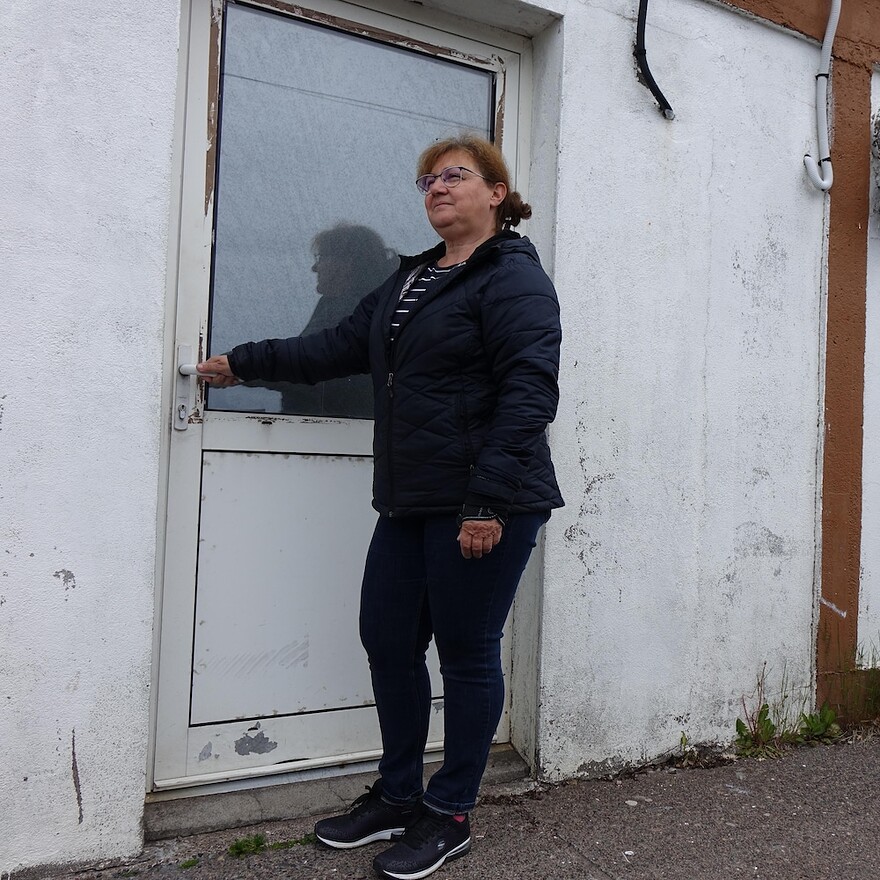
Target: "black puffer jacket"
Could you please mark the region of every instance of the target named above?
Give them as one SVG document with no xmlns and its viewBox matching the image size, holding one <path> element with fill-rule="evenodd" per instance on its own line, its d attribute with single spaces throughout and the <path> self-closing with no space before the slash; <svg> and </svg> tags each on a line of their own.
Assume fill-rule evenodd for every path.
<svg viewBox="0 0 880 880">
<path fill-rule="evenodd" d="M 458 511 L 464 503 L 475 506 L 496 505 L 514 512 L 540 511 L 562 506 L 544 431 L 555 415 L 558 398 L 557 379 L 561 333 L 556 293 L 529 240 L 505 231 L 481 245 L 464 266 L 444 278 L 421 297 L 400 328 L 393 346 L 389 341 L 390 322 L 402 287 L 413 270 L 444 255 L 444 244 L 416 257 L 402 257 L 399 271 L 369 295 L 337 327 L 307 336 L 238 345 L 229 355 L 230 367 L 238 378 L 311 383 L 357 373 L 371 373 L 375 392 L 374 468 L 374 506 L 382 515 L 403 516 Z"/>
</svg>

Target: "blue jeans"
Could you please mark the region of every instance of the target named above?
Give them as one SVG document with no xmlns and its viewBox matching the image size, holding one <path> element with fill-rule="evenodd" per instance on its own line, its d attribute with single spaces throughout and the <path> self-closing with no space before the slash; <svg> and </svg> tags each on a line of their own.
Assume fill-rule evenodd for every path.
<svg viewBox="0 0 880 880">
<path fill-rule="evenodd" d="M 502 629 L 539 529 L 549 517 L 549 512 L 512 514 L 497 547 L 480 559 L 463 559 L 456 539 L 459 531 L 454 514 L 396 519 L 379 518 L 368 553 L 361 596 L 360 634 L 368 655 L 383 744 L 383 756 L 379 765 L 383 796 L 389 803 L 409 804 L 423 794 L 423 760 L 431 708 L 431 687 L 424 657 L 432 635 L 436 641 L 443 681 L 444 707 L 444 764 L 431 779 L 424 794 L 424 803 L 439 812 L 457 814 L 473 809 L 492 740 L 502 712 L 504 689 L 500 652 Z"/>
</svg>

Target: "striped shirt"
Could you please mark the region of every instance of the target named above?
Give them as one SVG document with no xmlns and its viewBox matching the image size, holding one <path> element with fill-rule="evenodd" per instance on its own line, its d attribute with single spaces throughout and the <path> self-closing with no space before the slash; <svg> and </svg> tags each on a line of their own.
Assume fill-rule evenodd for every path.
<svg viewBox="0 0 880 880">
<path fill-rule="evenodd" d="M 448 267 L 439 267 L 433 262 L 424 269 L 408 288 L 404 286 L 397 308 L 392 318 L 390 333 L 390 340 L 394 341 L 402 324 L 419 299 L 432 289 L 442 279 L 465 263 L 461 263 Z"/>
</svg>

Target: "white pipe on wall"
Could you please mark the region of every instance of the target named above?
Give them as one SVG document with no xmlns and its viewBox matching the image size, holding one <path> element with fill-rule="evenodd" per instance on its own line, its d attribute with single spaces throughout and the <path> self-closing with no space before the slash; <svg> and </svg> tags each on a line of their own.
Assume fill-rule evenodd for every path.
<svg viewBox="0 0 880 880">
<path fill-rule="evenodd" d="M 809 178 L 815 187 L 823 191 L 829 190 L 833 182 L 833 170 L 829 153 L 829 138 L 827 112 L 827 94 L 830 75 L 831 54 L 832 46 L 841 10 L 841 0 L 832 0 L 831 9 L 821 50 L 819 71 L 816 77 L 816 105 L 819 151 L 820 158 L 817 163 L 810 154 L 804 155 L 804 164 Z"/>
</svg>

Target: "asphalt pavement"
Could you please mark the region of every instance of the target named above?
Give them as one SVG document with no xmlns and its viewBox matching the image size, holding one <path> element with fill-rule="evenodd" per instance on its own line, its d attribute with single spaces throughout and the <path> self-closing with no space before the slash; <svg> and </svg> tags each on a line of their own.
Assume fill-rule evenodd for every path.
<svg viewBox="0 0 880 880">
<path fill-rule="evenodd" d="M 517 880 L 718 880 L 732 878 L 767 878 L 771 880 L 875 880 L 880 877 L 880 738 L 873 734 L 828 745 L 795 748 L 780 758 L 744 758 L 708 768 L 657 768 L 614 779 L 572 781 L 554 786 L 524 782 L 486 787 L 472 816 L 473 848 L 471 853 L 431 875 L 439 880 Z M 370 861 L 388 843 L 379 843 L 349 851 L 328 850 L 311 841 L 313 817 L 149 843 L 141 855 L 126 862 L 70 869 L 47 876 L 92 880 L 124 878 L 144 880 L 357 880 L 374 876 Z M 265 837 L 265 849 L 250 855 L 232 856 L 228 847 L 256 834 Z"/>
</svg>

